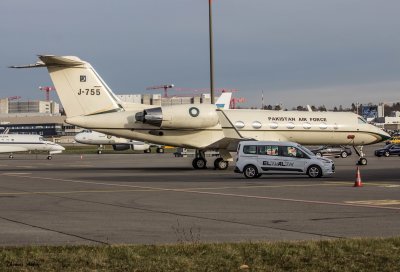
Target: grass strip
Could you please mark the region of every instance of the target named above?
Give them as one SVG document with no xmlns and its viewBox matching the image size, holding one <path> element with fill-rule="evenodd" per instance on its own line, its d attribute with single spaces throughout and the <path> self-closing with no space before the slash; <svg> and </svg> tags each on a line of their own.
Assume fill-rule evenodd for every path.
<svg viewBox="0 0 400 272">
<path fill-rule="evenodd" d="M 184 243 L 173 245 L 124 245 L 102 246 L 39 246 L 17 247 L 2 247 L 0 251 L 0 271 L 153 271 L 261 271 L 338 271 L 342 272 L 351 271 L 400 271 L 400 238 L 388 238 L 386 239 L 347 239 L 314 241 L 261 243 L 216 243 L 212 244 L 198 243 Z"/>
</svg>

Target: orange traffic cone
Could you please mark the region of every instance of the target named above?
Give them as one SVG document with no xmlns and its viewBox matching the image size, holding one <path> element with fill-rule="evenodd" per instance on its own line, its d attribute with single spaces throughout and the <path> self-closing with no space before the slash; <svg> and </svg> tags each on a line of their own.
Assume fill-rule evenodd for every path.
<svg viewBox="0 0 400 272">
<path fill-rule="evenodd" d="M 362 184 L 360 172 L 359 167 L 357 167 L 356 176 L 356 180 L 353 187 L 360 187 L 364 186 Z"/>
</svg>

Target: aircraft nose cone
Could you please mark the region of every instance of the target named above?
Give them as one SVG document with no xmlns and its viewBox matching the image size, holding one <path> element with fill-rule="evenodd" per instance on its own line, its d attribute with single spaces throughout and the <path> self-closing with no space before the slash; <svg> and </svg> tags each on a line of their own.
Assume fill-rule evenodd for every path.
<svg viewBox="0 0 400 272">
<path fill-rule="evenodd" d="M 382 142 L 383 141 L 390 139 L 391 137 L 389 134 L 384 131 L 381 131 Z"/>
<path fill-rule="evenodd" d="M 74 139 L 77 143 L 78 142 L 82 140 L 82 136 L 80 134 L 76 134 L 78 135 L 75 135 Z"/>
</svg>

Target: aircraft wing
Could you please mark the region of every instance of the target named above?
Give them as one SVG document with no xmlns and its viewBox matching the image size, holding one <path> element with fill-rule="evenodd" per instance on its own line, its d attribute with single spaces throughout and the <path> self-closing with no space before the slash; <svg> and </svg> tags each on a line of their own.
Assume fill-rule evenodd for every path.
<svg viewBox="0 0 400 272">
<path fill-rule="evenodd" d="M 8 153 L 17 152 L 21 152 L 30 151 L 26 148 L 21 146 L 10 146 L 0 145 L 0 153 Z"/>
</svg>

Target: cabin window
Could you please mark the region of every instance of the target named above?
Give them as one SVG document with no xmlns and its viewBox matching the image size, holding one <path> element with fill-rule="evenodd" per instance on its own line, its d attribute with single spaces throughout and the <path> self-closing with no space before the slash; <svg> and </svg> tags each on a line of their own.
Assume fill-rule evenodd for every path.
<svg viewBox="0 0 400 272">
<path fill-rule="evenodd" d="M 240 121 L 238 121 L 235 123 L 235 127 L 238 128 L 244 128 L 245 125 L 244 122 Z"/>
<path fill-rule="evenodd" d="M 303 124 L 303 128 L 306 129 L 311 129 L 311 124 L 307 122 Z"/>
<path fill-rule="evenodd" d="M 262 124 L 260 123 L 261 122 L 255 121 L 252 123 L 252 127 L 256 129 L 260 129 L 262 126 Z"/>
<path fill-rule="evenodd" d="M 328 125 L 326 123 L 322 123 L 319 125 L 320 129 L 327 129 Z"/>
<path fill-rule="evenodd" d="M 293 129 L 295 127 L 294 123 L 290 122 L 287 124 L 287 128 L 289 129 Z"/>
<path fill-rule="evenodd" d="M 277 129 L 278 128 L 278 124 L 275 122 L 271 123 L 270 124 L 270 128 L 273 129 Z"/>
</svg>

